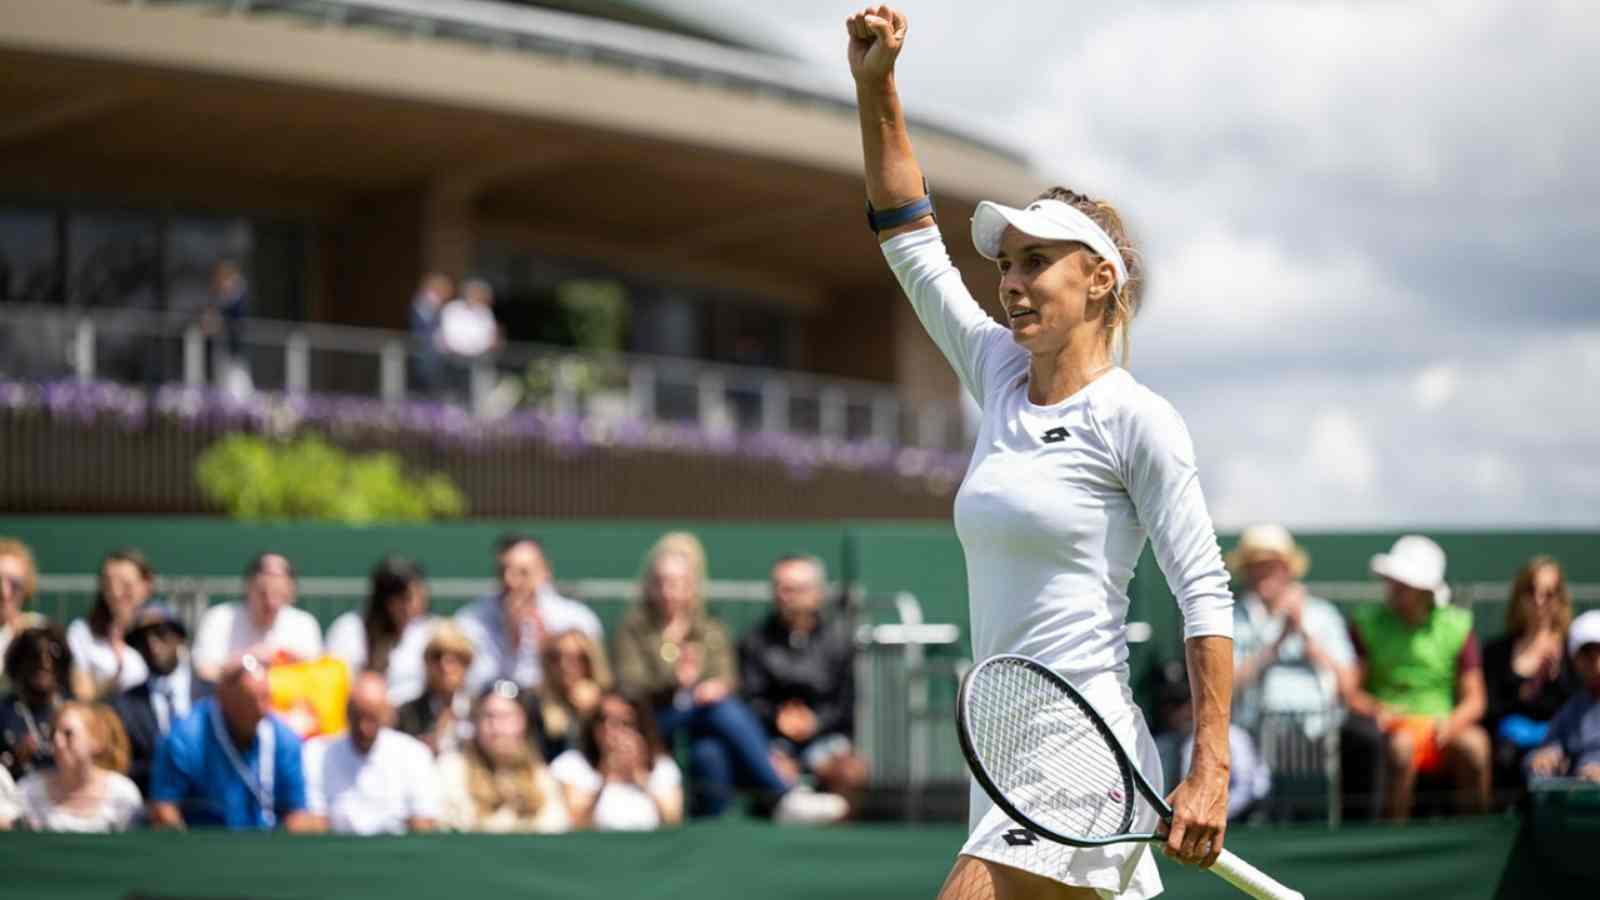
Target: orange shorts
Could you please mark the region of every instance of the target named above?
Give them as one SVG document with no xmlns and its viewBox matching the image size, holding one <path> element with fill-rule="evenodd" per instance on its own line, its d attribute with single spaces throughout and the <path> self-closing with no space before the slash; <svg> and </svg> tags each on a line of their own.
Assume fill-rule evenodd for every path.
<svg viewBox="0 0 1600 900">
<path fill-rule="evenodd" d="M 1437 741 L 1437 719 L 1429 716 L 1406 716 L 1398 719 L 1389 725 L 1387 732 L 1392 735 L 1398 732 L 1407 734 L 1412 742 L 1412 761 L 1415 771 L 1422 774 L 1428 774 L 1439 771 L 1443 767 L 1444 757 Z"/>
</svg>

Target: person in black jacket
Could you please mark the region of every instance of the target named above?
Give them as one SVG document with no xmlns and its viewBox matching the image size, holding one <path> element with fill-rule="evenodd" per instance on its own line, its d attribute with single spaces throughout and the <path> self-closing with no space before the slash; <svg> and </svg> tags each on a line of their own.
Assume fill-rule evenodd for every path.
<svg viewBox="0 0 1600 900">
<path fill-rule="evenodd" d="M 1544 741 L 1549 724 L 1566 700 L 1580 690 L 1581 685 L 1566 651 L 1567 629 L 1573 617 L 1570 594 L 1562 568 L 1552 556 L 1536 556 L 1523 566 L 1514 580 L 1507 610 L 1505 635 L 1485 645 L 1483 667 L 1487 690 L 1486 724 L 1494 744 L 1494 781 L 1501 791 L 1522 787 L 1523 779 L 1522 760 Z"/>
<path fill-rule="evenodd" d="M 738 646 L 740 691 L 748 706 L 762 721 L 773 741 L 774 762 L 789 779 L 803 772 L 815 777 L 825 790 L 853 799 L 866 784 L 866 764 L 855 754 L 852 742 L 854 709 L 853 642 L 844 616 L 823 616 L 822 606 L 827 577 L 823 563 L 812 555 L 787 555 L 774 562 L 771 572 L 775 611 L 744 635 Z"/>
<path fill-rule="evenodd" d="M 143 657 L 150 673 L 146 680 L 114 697 L 110 704 L 121 720 L 130 742 L 130 766 L 128 774 L 143 794 L 148 790 L 151 763 L 158 745 L 174 726 L 189 714 L 196 702 L 212 694 L 213 685 L 195 675 L 182 650 L 189 634 L 182 621 L 166 605 L 148 604 L 135 615 L 126 635 L 127 644 Z"/>
</svg>

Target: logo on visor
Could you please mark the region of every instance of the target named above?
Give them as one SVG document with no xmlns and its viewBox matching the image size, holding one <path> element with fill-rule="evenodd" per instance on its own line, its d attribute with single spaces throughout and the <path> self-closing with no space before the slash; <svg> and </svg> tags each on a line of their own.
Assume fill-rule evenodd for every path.
<svg viewBox="0 0 1600 900">
<path fill-rule="evenodd" d="M 1056 427 L 1048 430 L 1041 436 L 1041 440 L 1046 443 L 1057 443 L 1065 441 L 1069 436 L 1068 430 L 1062 427 Z"/>
</svg>

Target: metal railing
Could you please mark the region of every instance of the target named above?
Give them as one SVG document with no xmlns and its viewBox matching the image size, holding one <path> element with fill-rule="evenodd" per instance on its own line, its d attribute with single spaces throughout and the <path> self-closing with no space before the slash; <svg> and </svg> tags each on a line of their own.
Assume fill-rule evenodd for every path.
<svg viewBox="0 0 1600 900">
<path fill-rule="evenodd" d="M 180 383 L 192 387 L 214 384 L 237 390 L 374 397 L 396 405 L 415 397 L 453 400 L 486 419 L 534 405 L 557 415 L 614 422 L 693 423 L 712 435 L 760 432 L 953 451 L 966 449 L 966 430 L 958 406 L 939 402 L 908 409 L 892 386 L 873 382 L 643 354 L 600 354 L 531 343 L 512 343 L 494 353 L 471 359 L 426 355 L 404 331 L 250 318 L 239 323 L 237 357 L 227 352 L 222 334 L 208 334 L 192 316 L 135 309 L 74 310 L 48 306 L 13 304 L 0 306 L 0 377 L 98 379 L 153 385 Z M 435 365 L 433 383 L 422 389 L 416 382 L 424 359 Z"/>
</svg>

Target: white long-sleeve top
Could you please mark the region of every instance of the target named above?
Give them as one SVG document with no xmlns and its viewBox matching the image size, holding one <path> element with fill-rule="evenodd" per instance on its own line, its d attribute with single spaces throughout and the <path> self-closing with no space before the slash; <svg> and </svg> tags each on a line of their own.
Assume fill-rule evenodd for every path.
<svg viewBox="0 0 1600 900">
<path fill-rule="evenodd" d="M 1129 583 L 1147 536 L 1183 614 L 1185 638 L 1232 634 L 1232 595 L 1213 526 L 1201 492 L 1190 434 L 1172 406 L 1121 369 L 1114 369 L 1060 403 L 1038 406 L 1027 399 L 1029 355 L 972 299 L 935 228 L 901 234 L 883 244 L 883 252 L 922 323 L 983 411 L 975 448 L 954 504 L 954 521 L 966 559 L 973 650 L 979 660 L 997 653 L 1024 653 L 1071 677 L 1123 669 L 1128 653 L 1125 630 Z"/>
</svg>

